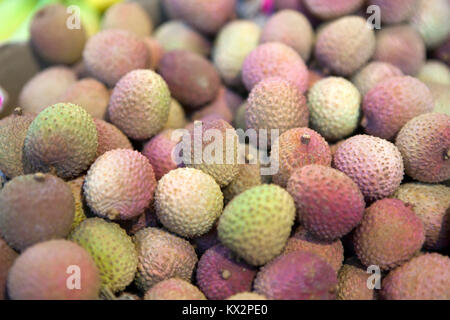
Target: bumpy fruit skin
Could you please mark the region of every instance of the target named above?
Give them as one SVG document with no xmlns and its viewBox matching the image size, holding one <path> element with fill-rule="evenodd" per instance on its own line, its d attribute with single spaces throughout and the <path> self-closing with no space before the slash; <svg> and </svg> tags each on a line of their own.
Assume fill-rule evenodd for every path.
<svg viewBox="0 0 450 320">
<path fill-rule="evenodd" d="M 309 59 L 314 39 L 314 32 L 311 25 L 306 17 L 302 14 L 293 10 L 282 10 L 271 16 L 265 25 L 261 35 L 261 43 L 270 42 L 281 42 L 295 49 L 305 62 Z"/>
<path fill-rule="evenodd" d="M 331 300 L 335 298 L 335 291 L 337 283 L 336 273 L 330 265 L 317 255 L 307 252 L 293 252 L 278 257 L 264 266 L 257 275 L 254 285 L 255 292 L 265 296 L 269 299 L 282 300 Z"/>
<path fill-rule="evenodd" d="M 379 83 L 383 81 L 388 78 L 399 76 L 403 76 L 403 72 L 397 67 L 389 63 L 385 62 L 374 61 L 368 64 L 355 74 L 352 79 L 353 84 L 357 87 L 363 97 L 374 87 Z"/>
<path fill-rule="evenodd" d="M 179 168 L 168 173 L 159 180 L 155 195 L 155 207 L 158 218 L 165 227 L 176 234 L 189 238 L 201 236 L 210 230 L 222 211 L 223 205 L 223 196 L 219 186 L 212 177 L 199 170 L 191 168 Z"/>
<path fill-rule="evenodd" d="M 337 77 L 327 77 L 315 83 L 308 93 L 308 104 L 311 116 L 310 117 L 311 127 L 322 135 L 325 139 L 332 140 L 339 140 L 349 135 L 357 128 L 359 119 L 360 111 L 361 96 L 357 88 L 349 81 L 343 78 Z"/>
<path fill-rule="evenodd" d="M 282 254 L 287 254 L 291 252 L 298 251 L 309 252 L 317 255 L 324 259 L 337 273 L 341 267 L 344 257 L 344 249 L 341 241 L 338 239 L 334 241 L 327 241 L 321 240 L 314 236 L 303 227 L 299 225 L 294 234 L 289 238 Z"/>
<path fill-rule="evenodd" d="M 153 27 L 152 21 L 142 6 L 137 3 L 118 3 L 108 8 L 104 15 L 102 23 L 102 30 L 111 29 L 120 29 L 129 31 L 141 37 L 149 36 L 152 33 Z"/>
<path fill-rule="evenodd" d="M 158 283 L 151 288 L 145 293 L 144 300 L 206 300 L 206 298 L 202 292 L 195 286 L 188 282 L 181 279 L 174 278 L 165 280 Z"/>
<path fill-rule="evenodd" d="M 96 127 L 92 117 L 81 107 L 72 104 L 60 103 L 47 108 L 39 114 L 30 125 L 24 143 L 24 168 L 26 173 L 39 172 L 50 172 L 64 179 L 71 179 L 77 177 L 88 168 L 95 159 L 98 146 L 98 139 Z"/>
<path fill-rule="evenodd" d="M 448 66 L 442 62 L 437 60 L 428 60 L 422 67 L 416 77 L 423 82 L 427 84 L 431 82 L 432 83 L 445 84 L 450 85 L 450 70 Z"/>
<path fill-rule="evenodd" d="M 380 16 L 382 23 L 389 24 L 397 24 L 407 20 L 413 15 L 416 9 L 418 4 L 418 0 L 399 0 L 395 1 L 385 0 L 369 0 L 367 5 L 377 5 L 380 9 Z"/>
<path fill-rule="evenodd" d="M 19 100 L 19 104 L 25 113 L 33 113 L 37 114 L 49 106 L 59 102 L 61 95 L 65 93 L 68 88 L 76 82 L 76 75 L 71 69 L 61 66 L 54 66 L 46 69 L 38 73 L 25 84 L 20 93 Z"/>
<path fill-rule="evenodd" d="M 4 300 L 6 291 L 6 285 L 8 273 L 14 261 L 19 255 L 11 248 L 8 245 L 1 237 L 0 239 L 0 300 Z"/>
<path fill-rule="evenodd" d="M 419 34 L 411 27 L 407 25 L 398 25 L 400 26 L 395 26 L 384 28 L 377 33 L 376 40 L 376 46 L 375 53 L 373 57 L 374 61 L 379 61 L 391 63 L 401 69 L 404 74 L 410 75 L 414 75 L 418 72 L 425 61 L 426 50 L 425 45 Z"/>
<path fill-rule="evenodd" d="M 323 20 L 328 20 L 336 18 L 350 14 L 356 11 L 363 5 L 364 1 L 362 0 L 342 0 L 338 1 L 330 0 L 303 0 L 305 7 L 315 16 Z"/>
<path fill-rule="evenodd" d="M 138 152 L 133 150 L 125 149 L 116 149 L 106 153 L 98 158 L 90 168 L 87 174 L 84 186 L 84 194 L 88 205 L 98 216 L 108 218 L 112 220 L 118 219 L 125 220 L 133 218 L 142 213 L 144 209 L 148 207 L 153 199 L 153 195 L 157 184 L 152 167 L 147 158 Z"/>
<path fill-rule="evenodd" d="M 424 225 L 426 238 L 424 248 L 432 250 L 441 250 L 447 248 L 450 244 L 450 212 L 448 209 L 450 206 L 450 188 L 444 185 L 435 184 L 411 183 L 407 183 L 401 185 L 392 196 L 412 205 L 415 213 L 422 221 Z"/>
<path fill-rule="evenodd" d="M 31 43 L 38 54 L 47 61 L 56 64 L 71 64 L 76 62 L 81 58 L 86 40 L 86 34 L 83 25 L 77 28 L 71 28 L 67 27 L 72 23 L 71 14 L 63 4 L 51 4 L 36 12 L 31 22 L 30 29 Z"/>
<path fill-rule="evenodd" d="M 368 134 L 390 140 L 394 139 L 399 130 L 410 120 L 418 115 L 432 111 L 434 106 L 433 102 L 433 98 L 430 91 L 425 84 L 415 78 L 408 76 L 403 76 L 399 77 L 392 77 L 381 82 L 373 88 L 365 95 L 362 108 L 364 114 L 362 125 Z"/>
<path fill-rule="evenodd" d="M 450 31 L 450 25 L 448 22 L 450 18 L 450 4 L 445 0 L 437 0 L 431 1 L 423 0 L 419 0 L 419 7 L 411 19 L 410 23 L 420 34 L 424 40 L 427 48 L 434 48 L 438 46 L 446 40 Z"/>
<path fill-rule="evenodd" d="M 253 49 L 257 47 L 260 38 L 261 30 L 257 24 L 251 21 L 245 20 L 239 20 L 228 23 L 219 33 L 215 42 L 214 50 L 212 59 L 226 85 L 237 86 L 241 85 L 242 80 L 241 75 L 243 64 L 246 57 Z"/>
<path fill-rule="evenodd" d="M 250 93 L 246 110 L 246 126 L 257 131 L 263 129 L 267 130 L 267 141 L 270 146 L 272 139 L 271 129 L 278 129 L 280 135 L 288 130 L 294 128 L 308 126 L 309 114 L 305 96 L 290 82 L 282 78 L 274 77 L 264 79 L 253 88 Z M 259 137 L 260 143 L 262 138 L 266 138 L 262 134 Z"/>
<path fill-rule="evenodd" d="M 73 222 L 71 228 L 71 232 L 83 221 L 87 218 L 85 211 L 83 193 L 83 186 L 85 179 L 85 175 L 78 178 L 67 182 L 72 192 L 74 198 L 75 204 L 75 210 Z"/>
<path fill-rule="evenodd" d="M 294 171 L 287 184 L 287 189 L 295 201 L 299 220 L 312 234 L 320 239 L 327 240 L 335 240 L 350 232 L 361 220 L 365 206 L 364 198 L 356 183 L 353 182 L 348 176 L 337 170 L 329 167 L 318 165 L 308 165 Z"/>
<path fill-rule="evenodd" d="M 271 77 L 279 77 L 289 81 L 302 93 L 306 91 L 308 87 L 308 71 L 304 62 L 295 50 L 284 44 L 279 42 L 267 42 L 258 46 L 247 55 L 244 61 L 242 69 L 242 78 L 246 88 L 250 91 L 263 79 Z"/>
<path fill-rule="evenodd" d="M 247 164 L 239 164 L 239 173 L 226 187 L 222 189 L 224 197 L 225 203 L 227 203 L 233 199 L 234 197 L 251 188 L 262 184 L 261 173 L 261 168 L 259 164 L 245 163 Z"/>
<path fill-rule="evenodd" d="M 367 27 L 365 18 L 354 16 L 347 16 L 331 22 L 318 32 L 315 48 L 315 56 L 319 63 L 332 71 L 336 74 L 342 76 L 349 76 L 367 63 L 374 53 L 376 44 L 374 31 Z"/>
<path fill-rule="evenodd" d="M 109 151 L 116 149 L 133 149 L 132 145 L 128 138 L 118 128 L 111 124 L 103 120 L 99 119 L 94 119 L 98 135 L 98 139 L 97 158 Z"/>
<path fill-rule="evenodd" d="M 111 122 L 115 125 L 129 137 L 138 140 L 144 140 L 150 138 L 158 133 L 164 126 L 168 119 L 171 100 L 170 92 L 167 84 L 160 75 L 151 70 L 134 70 L 124 76 L 116 85 L 112 93 L 108 110 L 109 115 Z"/>
<path fill-rule="evenodd" d="M 213 1 L 193 0 L 189 1 L 181 0 L 164 0 L 164 4 L 170 18 L 183 20 L 205 34 L 214 34 L 221 29 L 224 24 L 232 17 L 235 9 L 236 1 L 234 0 L 217 0 Z"/>
<path fill-rule="evenodd" d="M 193 52 L 205 56 L 209 56 L 211 49 L 211 45 L 207 39 L 187 25 L 184 22 L 176 20 L 172 20 L 164 23 L 155 30 L 154 37 L 160 43 L 166 53 L 173 50 L 184 50 Z"/>
<path fill-rule="evenodd" d="M 138 258 L 135 246 L 132 240 L 118 224 L 106 221 L 100 218 L 89 218 L 84 221 L 70 234 L 69 239 L 75 242 L 87 250 L 94 260 L 100 273 L 101 283 L 102 288 L 106 288 L 114 292 L 121 291 L 133 281 L 136 271 L 138 262 Z"/>
<path fill-rule="evenodd" d="M 262 295 L 252 292 L 241 292 L 227 298 L 226 300 L 267 300 L 267 298 Z"/>
<path fill-rule="evenodd" d="M 450 300 L 450 258 L 436 253 L 426 253 L 412 259 L 399 267 L 391 271 L 383 281 L 381 295 L 384 299 L 391 300 Z"/>
<path fill-rule="evenodd" d="M 24 142 L 29 126 L 36 116 L 32 114 L 23 114 L 21 109 L 16 109 L 13 115 L 12 115 L 0 120 L 0 171 L 4 173 L 5 176 L 11 179 L 17 176 L 24 174 L 22 159 Z"/>
<path fill-rule="evenodd" d="M 172 278 L 179 278 L 190 282 L 194 268 L 198 260 L 194 249 L 189 242 L 185 240 L 160 229 L 152 228 L 145 228 L 136 233 L 133 239 L 138 253 L 138 265 L 135 283 L 142 292 L 146 292 L 149 288 L 162 281 Z"/>
<path fill-rule="evenodd" d="M 209 249 L 204 253 L 199 261 L 196 275 L 198 286 L 208 299 L 213 300 L 223 300 L 237 293 L 251 290 L 253 280 L 257 272 L 256 268 L 236 259 L 235 255 L 227 248 L 219 244 Z"/>
<path fill-rule="evenodd" d="M 391 143 L 385 140 L 379 138 L 366 135 L 357 135 L 345 140 L 338 148 L 334 157 L 334 167 L 348 175 L 357 185 L 367 200 L 370 201 L 384 198 L 392 194 L 399 186 L 403 178 L 403 160 L 399 150 Z"/>
<path fill-rule="evenodd" d="M 383 270 L 388 270 L 398 266 L 412 258 L 421 248 L 425 239 L 424 227 L 421 221 L 412 210 L 410 206 L 397 199 L 383 199 L 375 202 L 369 207 L 366 210 L 360 225 L 356 228 L 353 238 L 356 253 L 361 262 L 366 266 L 375 265 L 379 266 Z"/>
<path fill-rule="evenodd" d="M 187 123 L 187 121 L 185 113 L 182 107 L 175 99 L 171 99 L 171 103 L 169 113 L 168 119 L 163 129 L 179 129 L 184 127 Z"/>
<path fill-rule="evenodd" d="M 75 207 L 74 198 L 68 185 L 63 180 L 51 175 L 39 173 L 36 174 L 19 176 L 7 183 L 1 191 L 0 196 L 0 234 L 8 243 L 13 248 L 20 251 L 36 243 L 52 239 L 63 238 L 67 236 L 70 231 L 74 216 Z"/>
<path fill-rule="evenodd" d="M 374 300 L 375 298 L 373 289 L 369 289 L 367 285 L 370 274 L 371 273 L 367 273 L 363 266 L 356 262 L 350 261 L 345 263 L 339 271 L 338 275 L 337 300 Z"/>
<path fill-rule="evenodd" d="M 84 108 L 93 118 L 102 119 L 105 117 L 110 97 L 108 89 L 100 82 L 92 78 L 85 78 L 71 85 L 59 99 L 60 102 L 65 102 L 78 105 Z"/>
<path fill-rule="evenodd" d="M 239 171 L 238 154 L 238 136 L 232 125 L 221 119 L 216 120 L 195 121 L 193 127 L 188 133 L 183 135 L 181 144 L 183 147 L 183 162 L 185 166 L 200 170 L 210 175 L 222 187 L 228 185 L 237 175 Z M 214 147 L 212 152 L 211 147 Z"/>
<path fill-rule="evenodd" d="M 263 185 L 254 187 L 242 193 L 234 198 L 226 207 L 219 221 L 218 229 L 218 233 L 220 241 L 248 263 L 252 265 L 263 265 L 281 253 L 289 236 L 295 217 L 295 206 L 292 197 L 283 189 L 276 185 L 267 185 Z"/>
<path fill-rule="evenodd" d="M 399 133 L 396 140 L 396 145 L 400 151 L 403 157 L 406 174 L 419 181 L 434 183 L 442 182 L 450 178 L 450 116 L 438 113 L 428 113 L 416 117 L 406 123 Z"/>
<path fill-rule="evenodd" d="M 148 49 L 144 41 L 134 34 L 124 30 L 111 29 L 102 31 L 96 34 L 89 39 L 84 50 L 83 55 L 85 66 L 89 73 L 94 77 L 108 85 L 109 87 L 113 87 L 123 76 L 133 70 L 140 69 L 145 69 L 148 65 L 149 61 L 149 57 Z"/>
<path fill-rule="evenodd" d="M 331 154 L 329 146 L 322 136 L 313 130 L 306 128 L 295 128 L 287 131 L 278 138 L 272 148 L 274 150 L 278 150 L 278 154 L 271 153 L 271 163 L 278 162 L 279 164 L 279 170 L 273 177 L 273 182 L 283 187 L 285 187 L 292 173 L 297 169 L 310 164 L 320 164 L 326 166 L 331 166 Z"/>
<path fill-rule="evenodd" d="M 166 174 L 170 171 L 175 169 L 179 166 L 173 159 L 175 148 L 180 140 L 177 138 L 176 131 L 169 129 L 163 131 L 154 137 L 143 146 L 142 154 L 147 157 L 154 170 L 156 179 L 159 180 Z"/>
<path fill-rule="evenodd" d="M 100 278 L 98 269 L 94 261 L 87 251 L 75 243 L 65 240 L 53 240 L 39 243 L 25 250 L 15 261 L 9 272 L 7 284 L 9 296 L 14 300 L 94 300 L 98 299 L 100 288 Z M 78 274 L 81 275 L 79 281 L 79 288 L 74 289 L 71 285 L 76 286 L 75 281 L 71 281 L 70 276 Z"/>
<path fill-rule="evenodd" d="M 174 98 L 182 104 L 195 109 L 213 100 L 217 95 L 220 88 L 220 78 L 218 73 L 211 62 L 202 56 L 192 52 L 180 50 L 173 50 L 164 55 L 158 67 L 158 71 L 167 83 Z"/>
</svg>

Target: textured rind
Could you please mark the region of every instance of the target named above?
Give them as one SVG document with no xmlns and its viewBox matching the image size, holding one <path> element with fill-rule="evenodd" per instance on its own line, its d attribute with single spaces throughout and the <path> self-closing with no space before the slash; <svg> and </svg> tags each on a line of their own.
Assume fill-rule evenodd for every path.
<svg viewBox="0 0 450 320">
<path fill-rule="evenodd" d="M 415 28 L 420 34 L 424 40 L 427 48 L 433 48 L 438 46 L 446 40 L 450 31 L 450 25 L 448 22 L 450 19 L 450 5 L 448 1 L 444 0 L 435 0 L 431 1 L 425 0 L 420 0 L 418 8 L 410 21 L 411 26 Z"/>
<path fill-rule="evenodd" d="M 96 34 L 89 39 L 84 50 L 83 55 L 85 66 L 89 73 L 94 77 L 108 85 L 109 87 L 113 87 L 124 75 L 133 70 L 140 69 L 144 69 L 148 66 L 149 60 L 149 51 L 144 41 L 134 34 L 124 30 L 111 29 L 102 31 Z"/>
<path fill-rule="evenodd" d="M 250 52 L 245 59 L 242 68 L 242 78 L 246 88 L 250 91 L 263 79 L 271 77 L 280 77 L 291 82 L 296 86 L 301 93 L 305 92 L 308 87 L 308 70 L 304 62 L 295 50 L 284 44 L 279 42 L 269 42 L 261 44 Z"/>
<path fill-rule="evenodd" d="M 163 129 L 179 129 L 184 127 L 187 123 L 187 121 L 185 113 L 183 108 L 182 107 L 175 99 L 171 99 L 171 103 L 170 106 L 168 119 Z"/>
<path fill-rule="evenodd" d="M 30 25 L 30 37 L 34 50 L 44 59 L 54 64 L 71 64 L 76 62 L 81 58 L 86 40 L 86 34 L 83 25 L 76 28 L 67 27 L 72 24 L 71 14 L 64 5 L 58 4 L 51 4 L 43 8 L 35 13 Z"/>
<path fill-rule="evenodd" d="M 212 59 L 222 78 L 225 84 L 232 86 L 239 86 L 242 82 L 241 74 L 244 61 L 246 57 L 253 49 L 257 47 L 260 38 L 261 30 L 257 24 L 251 21 L 245 20 L 239 20 L 228 23 L 219 33 L 215 42 L 213 55 Z"/>
<path fill-rule="evenodd" d="M 425 61 L 426 50 L 425 45 L 419 34 L 414 29 L 407 25 L 401 25 L 397 26 L 387 27 L 378 32 L 376 38 L 376 47 L 373 60 L 390 63 L 398 67 L 405 74 L 410 75 L 414 75 L 418 72 Z"/>
<path fill-rule="evenodd" d="M 155 207 L 158 218 L 165 227 L 176 234 L 189 238 L 201 236 L 210 230 L 222 211 L 223 205 L 223 196 L 219 186 L 212 177 L 199 170 L 191 168 L 181 168 L 171 171 L 161 178 L 158 184 L 155 195 Z"/>
<path fill-rule="evenodd" d="M 217 0 L 213 1 L 195 0 L 186 1 L 184 0 L 164 0 L 165 8 L 170 18 L 175 19 L 181 19 L 194 27 L 200 31 L 207 34 L 215 34 L 233 15 L 235 8 L 236 0 Z"/>
<path fill-rule="evenodd" d="M 426 253 L 416 257 L 390 272 L 383 280 L 381 294 L 382 298 L 389 300 L 450 300 L 450 258 L 436 253 Z"/>
<path fill-rule="evenodd" d="M 395 192 L 392 197 L 399 199 L 413 206 L 413 210 L 422 221 L 424 225 L 426 238 L 424 246 L 426 249 L 437 250 L 441 250 L 450 246 L 450 209 L 450 187 L 437 184 L 435 185 L 419 183 L 407 183 L 401 185 Z"/>
<path fill-rule="evenodd" d="M 240 292 L 251 291 L 253 279 L 256 275 L 257 269 L 244 262 L 237 260 L 234 254 L 228 249 L 219 243 L 205 252 L 199 261 L 196 274 L 197 284 L 206 297 L 211 300 L 223 300 L 231 296 Z"/>
<path fill-rule="evenodd" d="M 248 163 L 244 164 L 239 164 L 239 172 L 235 178 L 224 188 L 222 189 L 224 197 L 225 202 L 227 203 L 233 199 L 234 197 L 251 188 L 262 184 L 261 173 L 261 168 L 259 164 Z"/>
<path fill-rule="evenodd" d="M 310 119 L 311 127 L 319 133 L 326 139 L 333 140 L 339 140 L 351 134 L 357 128 L 360 114 L 360 110 L 361 96 L 357 88 L 349 81 L 343 78 L 337 77 L 327 77 L 315 83 L 308 93 L 308 105 L 310 113 Z"/>
<path fill-rule="evenodd" d="M 349 76 L 366 64 L 375 52 L 376 41 L 374 31 L 367 27 L 365 18 L 354 16 L 347 16 L 336 20 L 325 26 L 318 32 L 317 39 L 315 46 L 315 56 L 319 63 L 332 71 L 336 74 L 342 76 Z"/>
<path fill-rule="evenodd" d="M 416 10 L 418 4 L 418 0 L 394 0 L 396 1 L 388 0 L 369 0 L 367 5 L 377 5 L 380 9 L 380 16 L 382 23 L 389 24 L 397 24 L 405 21 L 412 17 L 412 16 Z"/>
<path fill-rule="evenodd" d="M 450 85 L 450 70 L 448 66 L 442 62 L 437 60 L 428 60 L 421 68 L 416 76 L 418 79 L 427 84 L 431 82 L 432 83 L 445 84 Z"/>
<path fill-rule="evenodd" d="M 282 300 L 333 300 L 335 297 L 335 291 L 337 284 L 336 273 L 330 265 L 317 255 L 307 252 L 293 252 L 278 257 L 264 266 L 257 275 L 254 285 L 254 289 L 256 293 L 264 295 L 269 299 Z"/>
<path fill-rule="evenodd" d="M 366 209 L 361 223 L 356 229 L 353 236 L 353 241 L 356 253 L 361 262 L 366 266 L 375 265 L 379 266 L 383 270 L 388 270 L 397 267 L 410 259 L 421 249 L 425 239 L 425 234 L 424 227 L 421 220 L 416 215 L 408 205 L 397 199 L 383 199 L 375 202 Z"/>
<path fill-rule="evenodd" d="M 124 76 L 116 85 L 112 93 L 108 110 L 109 115 L 111 122 L 115 125 L 130 138 L 140 140 L 148 139 L 157 134 L 164 126 L 168 120 L 171 98 L 169 88 L 163 78 L 152 70 L 134 70 Z"/>
<path fill-rule="evenodd" d="M 36 243 L 52 239 L 65 238 L 70 231 L 74 216 L 75 207 L 74 198 L 68 185 L 62 180 L 54 176 L 45 174 L 38 174 L 38 176 L 34 175 L 24 175 L 16 177 L 5 185 L 0 194 L 0 233 L 2 238 L 13 248 L 20 251 Z"/>
<path fill-rule="evenodd" d="M 427 113 L 416 117 L 407 122 L 398 134 L 396 141 L 396 145 L 402 154 L 406 173 L 413 178 L 422 182 L 438 183 L 450 179 L 450 157 L 449 153 L 450 147 L 450 116 L 439 113 Z"/>
<path fill-rule="evenodd" d="M 322 136 L 313 130 L 306 128 L 293 128 L 282 134 L 275 142 L 273 149 L 278 151 L 278 158 L 272 153 L 271 160 L 271 164 L 279 163 L 279 168 L 277 173 L 273 175 L 273 182 L 285 188 L 289 179 L 289 178 L 295 170 L 309 164 L 319 164 L 330 167 L 332 158 L 329 146 Z"/>
<path fill-rule="evenodd" d="M 290 129 L 300 127 L 307 127 L 309 119 L 309 112 L 305 96 L 289 81 L 278 77 L 266 78 L 259 82 L 251 91 L 247 101 L 246 114 L 246 127 L 259 131 L 261 129 L 267 129 L 267 140 L 269 145 L 272 143 L 271 138 L 271 129 L 278 129 L 280 135 Z M 258 139 L 265 138 L 261 135 Z"/>
<path fill-rule="evenodd" d="M 408 76 L 401 76 L 399 77 L 391 77 L 379 83 L 367 93 L 364 97 L 362 108 L 364 115 L 362 124 L 368 134 L 388 140 L 393 140 L 401 128 L 410 120 L 418 115 L 432 111 L 434 106 L 433 99 L 430 91 L 426 85 L 415 78 Z"/>
<path fill-rule="evenodd" d="M 6 285 L 8 273 L 14 261 L 18 256 L 18 255 L 13 249 L 9 247 L 7 243 L 0 236 L 0 300 L 4 300 L 6 291 Z"/>
<path fill-rule="evenodd" d="M 164 23 L 155 30 L 154 37 L 160 43 L 166 53 L 173 50 L 185 50 L 197 53 L 203 56 L 209 56 L 211 49 L 211 45 L 207 39 L 187 25 L 181 21 L 176 20 L 172 20 Z"/>
<path fill-rule="evenodd" d="M 276 185 L 270 185 L 264 184 L 245 191 L 233 199 L 226 207 L 219 221 L 218 230 L 219 240 L 226 246 L 251 265 L 262 265 L 268 262 L 281 253 L 289 236 L 295 217 L 295 206 L 292 197 L 283 189 Z"/>
<path fill-rule="evenodd" d="M 276 42 L 278 41 L 292 47 L 301 56 L 304 61 L 308 60 L 310 56 L 314 39 L 314 32 L 310 23 L 304 15 L 294 10 L 282 10 L 271 16 L 264 26 L 261 36 L 261 43 L 270 42 Z"/>
<path fill-rule="evenodd" d="M 285 254 L 296 251 L 309 252 L 317 255 L 321 257 L 333 268 L 335 272 L 338 272 L 342 265 L 344 258 L 344 249 L 341 240 L 329 241 L 320 240 L 309 232 L 303 226 L 299 226 L 294 233 L 288 240 L 284 249 L 283 254 Z"/>
<path fill-rule="evenodd" d="M 358 225 L 362 218 L 365 206 L 364 198 L 356 183 L 353 182 L 352 179 L 336 169 L 320 165 L 308 165 L 294 171 L 287 184 L 287 189 L 293 198 L 296 204 L 298 219 L 307 230 L 320 239 L 327 240 L 335 240 L 345 235 Z"/>
<path fill-rule="evenodd" d="M 175 169 L 179 166 L 173 159 L 175 148 L 180 140 L 176 138 L 176 131 L 169 129 L 163 131 L 154 137 L 144 145 L 142 152 L 143 155 L 148 158 L 149 161 L 152 166 L 155 173 L 156 180 L 159 180 L 166 174 L 170 171 Z"/>
<path fill-rule="evenodd" d="M 315 16 L 323 20 L 328 20 L 333 19 L 353 13 L 359 9 L 363 4 L 365 0 L 341 0 L 337 1 L 333 0 L 303 0 L 304 6 Z"/>
<path fill-rule="evenodd" d="M 72 223 L 71 230 L 72 231 L 83 221 L 87 218 L 85 213 L 83 193 L 83 186 L 85 179 L 85 175 L 78 178 L 67 182 L 72 192 L 74 198 L 75 204 L 75 209 L 74 218 Z"/>
<path fill-rule="evenodd" d="M 217 71 L 214 67 L 212 63 L 202 56 L 192 52 L 180 50 L 174 50 L 165 54 L 159 64 L 158 71 L 167 83 L 173 97 L 183 105 L 189 106 L 194 109 L 214 100 L 218 93 L 220 88 L 220 77 Z"/>
<path fill-rule="evenodd" d="M 402 181 L 404 172 L 403 160 L 400 152 L 395 145 L 383 139 L 366 135 L 357 135 L 347 139 L 339 146 L 333 159 L 334 167 L 348 175 L 358 186 L 366 199 L 370 201 L 384 198 L 392 194 L 398 187 Z"/>
<path fill-rule="evenodd" d="M 403 72 L 397 67 L 389 63 L 385 62 L 374 61 L 368 64 L 356 73 L 352 78 L 352 83 L 356 86 L 363 97 L 368 92 L 379 83 L 385 80 L 385 79 L 397 76 L 403 76 Z"/>
<path fill-rule="evenodd" d="M 166 280 L 162 281 L 156 284 L 146 292 L 144 296 L 144 300 L 206 300 L 206 298 L 202 292 L 195 286 L 188 282 L 184 280 L 176 278 Z"/>
<path fill-rule="evenodd" d="M 97 158 L 107 152 L 116 149 L 133 149 L 132 145 L 128 138 L 118 128 L 111 124 L 103 120 L 99 119 L 94 119 L 98 135 L 98 139 Z"/>
<path fill-rule="evenodd" d="M 70 103 L 78 105 L 84 108 L 93 118 L 102 119 L 105 117 L 110 97 L 108 89 L 100 82 L 92 78 L 85 78 L 74 83 L 64 92 L 58 100 L 62 102 Z"/>
<path fill-rule="evenodd" d="M 153 26 L 152 21 L 145 10 L 137 3 L 118 3 L 108 8 L 103 17 L 102 24 L 102 30 L 111 29 L 117 29 L 126 30 L 142 37 L 150 36 L 151 32 L 152 34 Z"/>
<path fill-rule="evenodd" d="M 152 228 L 145 228 L 136 233 L 133 239 L 138 253 L 138 265 L 135 282 L 140 291 L 145 292 L 159 282 L 172 278 L 179 278 L 190 282 L 194 268 L 198 260 L 194 249 L 190 243 L 185 240 L 160 229 Z"/>
<path fill-rule="evenodd" d="M 60 98 L 72 84 L 76 83 L 76 75 L 71 69 L 61 66 L 57 66 L 53 67 L 50 67 L 38 73 L 25 83 L 19 95 L 19 104 L 24 112 L 33 113 L 37 114 L 49 106 L 54 104 L 60 101 Z"/>
<path fill-rule="evenodd" d="M 222 187 L 227 185 L 239 174 L 238 151 L 238 136 L 232 125 L 221 119 L 216 120 L 200 121 L 195 121 L 193 127 L 188 133 L 183 136 L 181 145 L 183 146 L 183 162 L 185 166 L 200 170 L 211 176 Z M 222 145 L 222 150 L 219 149 Z M 219 153 L 222 152 L 222 157 Z"/>
<path fill-rule="evenodd" d="M 339 271 L 338 276 L 338 283 L 337 292 L 336 296 L 337 300 L 374 300 L 375 298 L 373 289 L 369 289 L 367 285 L 370 276 L 362 266 L 358 264 L 350 263 L 345 263 Z"/>
<path fill-rule="evenodd" d="M 94 300 L 98 299 L 100 288 L 100 279 L 99 272 L 94 261 L 87 251 L 75 243 L 65 240 L 52 240 L 39 243 L 25 250 L 15 261 L 9 272 L 7 284 L 8 288 L 8 294 L 12 300 Z M 77 274 L 77 270 L 80 276 L 79 281 L 80 288 L 74 289 L 69 286 L 75 284 L 69 277 Z M 75 265 L 77 269 L 73 268 Z"/>
<path fill-rule="evenodd" d="M 15 114 L 0 120 L 0 171 L 4 173 L 4 175 L 10 179 L 24 174 L 24 170 L 22 160 L 24 142 L 29 126 L 36 116 L 32 114 Z"/>
<path fill-rule="evenodd" d="M 90 168 L 87 174 L 84 186 L 84 194 L 88 205 L 93 211 L 97 215 L 108 218 L 112 220 L 118 219 L 125 220 L 133 218 L 142 213 L 144 209 L 148 207 L 152 201 L 157 182 L 151 165 L 146 157 L 136 151 L 127 149 L 116 149 L 107 152 L 98 158 Z"/>
<path fill-rule="evenodd" d="M 79 225 L 69 236 L 69 240 L 74 241 L 87 250 L 94 260 L 100 273 L 101 282 L 103 288 L 107 288 L 113 292 L 121 291 L 133 281 L 136 271 L 138 262 L 138 258 L 135 246 L 132 240 L 118 224 L 106 221 L 100 218 L 88 218 Z"/>
<path fill-rule="evenodd" d="M 51 172 L 64 179 L 70 179 L 78 177 L 81 174 L 90 166 L 95 159 L 98 146 L 98 141 L 97 130 L 93 119 L 83 108 L 76 105 L 65 103 L 60 103 L 51 106 L 40 112 L 30 125 L 24 143 L 24 148 L 23 157 L 25 173 L 39 172 Z"/>
<path fill-rule="evenodd" d="M 262 295 L 252 292 L 240 292 L 227 298 L 226 300 L 267 300 L 267 298 Z"/>
</svg>

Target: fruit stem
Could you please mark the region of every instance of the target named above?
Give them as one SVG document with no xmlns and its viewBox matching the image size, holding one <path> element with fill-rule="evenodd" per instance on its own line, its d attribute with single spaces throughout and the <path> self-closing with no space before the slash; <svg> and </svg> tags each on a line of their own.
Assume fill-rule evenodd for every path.
<svg viewBox="0 0 450 320">
<path fill-rule="evenodd" d="M 14 115 L 19 116 L 20 116 L 24 113 L 23 112 L 22 108 L 18 107 L 14 109 Z"/>
<path fill-rule="evenodd" d="M 41 182 L 45 180 L 45 174 L 40 172 L 38 172 L 33 175 L 35 176 L 33 176 L 36 181 Z"/>
<path fill-rule="evenodd" d="M 444 158 L 443 156 L 444 160 L 446 160 L 450 159 L 450 149 L 449 149 L 445 152 L 444 153 Z"/>
<path fill-rule="evenodd" d="M 222 279 L 226 280 L 230 278 L 231 277 L 231 273 L 230 271 L 225 269 L 226 270 L 222 270 L 221 275 Z"/>
<path fill-rule="evenodd" d="M 305 145 L 308 145 L 311 139 L 311 136 L 308 134 L 306 133 L 302 135 L 301 138 L 301 143 Z"/>
</svg>

